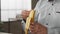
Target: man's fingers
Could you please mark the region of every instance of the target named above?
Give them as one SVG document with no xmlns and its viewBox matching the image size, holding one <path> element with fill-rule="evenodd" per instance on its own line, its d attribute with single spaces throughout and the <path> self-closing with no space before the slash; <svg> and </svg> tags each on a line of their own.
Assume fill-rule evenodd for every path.
<svg viewBox="0 0 60 34">
<path fill-rule="evenodd" d="M 33 22 L 31 23 L 30 24 L 30 25 L 34 25 L 36 23 Z"/>
<path fill-rule="evenodd" d="M 35 23 L 31 23 L 30 26 L 30 31 L 33 32 L 34 32 L 35 25 L 33 24 Z"/>
<path fill-rule="evenodd" d="M 32 25 L 30 25 L 30 28 L 34 28 L 34 26 Z"/>
<path fill-rule="evenodd" d="M 30 28 L 33 29 L 34 29 L 34 25 L 30 25 Z"/>
</svg>

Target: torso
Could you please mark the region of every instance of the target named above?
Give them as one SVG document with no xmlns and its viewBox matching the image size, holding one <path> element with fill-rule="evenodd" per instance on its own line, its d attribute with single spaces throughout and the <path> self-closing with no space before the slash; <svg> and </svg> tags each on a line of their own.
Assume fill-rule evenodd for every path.
<svg viewBox="0 0 60 34">
<path fill-rule="evenodd" d="M 38 8 L 38 14 L 40 15 L 37 17 L 38 18 L 38 23 L 42 24 L 42 25 L 46 26 L 48 28 L 48 34 L 59 34 L 60 31 L 60 2 L 59 3 L 56 3 L 53 5 L 50 3 L 49 2 L 45 3 L 45 6 L 44 3 L 41 5 L 41 7 Z M 41 8 L 41 7 L 43 7 Z M 58 13 L 59 12 L 59 13 Z"/>
<path fill-rule="evenodd" d="M 38 18 L 38 22 L 39 22 L 44 25 L 46 25 L 50 28 L 55 27 L 60 27 L 60 24 L 59 26 L 60 23 L 59 24 L 60 21 L 60 15 L 59 17 L 60 13 L 56 13 L 56 12 L 60 12 L 60 2 L 58 5 L 57 3 L 53 5 L 49 3 L 47 3 L 46 6 L 45 6 L 40 10 L 40 14 Z"/>
</svg>

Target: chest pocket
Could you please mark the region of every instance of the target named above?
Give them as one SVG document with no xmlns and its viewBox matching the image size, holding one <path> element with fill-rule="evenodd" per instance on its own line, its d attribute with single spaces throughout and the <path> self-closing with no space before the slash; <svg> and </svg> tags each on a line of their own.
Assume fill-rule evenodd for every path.
<svg viewBox="0 0 60 34">
<path fill-rule="evenodd" d="M 60 11 L 56 11 L 56 27 L 60 27 Z"/>
<path fill-rule="evenodd" d="M 50 27 L 60 27 L 60 5 L 56 5 L 55 3 L 53 6 L 50 7 L 50 9 L 48 10 L 49 12 L 48 13 L 49 15 L 47 16 L 48 18 L 46 20 L 48 24 L 48 26 L 50 26 Z M 48 20 L 48 21 L 47 20 Z"/>
<path fill-rule="evenodd" d="M 54 28 L 55 27 L 60 27 L 60 11 L 54 11 L 56 12 L 52 12 L 49 19 L 49 26 Z"/>
</svg>

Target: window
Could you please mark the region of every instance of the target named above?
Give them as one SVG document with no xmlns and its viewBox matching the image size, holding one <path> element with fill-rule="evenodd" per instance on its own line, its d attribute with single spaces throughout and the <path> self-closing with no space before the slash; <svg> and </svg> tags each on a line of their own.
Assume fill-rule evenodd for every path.
<svg viewBox="0 0 60 34">
<path fill-rule="evenodd" d="M 8 21 L 9 18 L 16 18 L 16 15 L 21 13 L 22 10 L 31 10 L 31 0 L 1 0 L 1 21 Z"/>
</svg>

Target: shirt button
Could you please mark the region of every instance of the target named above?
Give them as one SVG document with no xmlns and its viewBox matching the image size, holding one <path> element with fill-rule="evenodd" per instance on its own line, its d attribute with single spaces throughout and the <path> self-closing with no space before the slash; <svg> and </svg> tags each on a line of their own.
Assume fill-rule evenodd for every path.
<svg viewBox="0 0 60 34">
<path fill-rule="evenodd" d="M 52 6 L 54 5 L 53 3 Z"/>
<path fill-rule="evenodd" d="M 45 24 L 48 25 L 48 23 Z"/>
<path fill-rule="evenodd" d="M 52 15 L 50 13 L 47 15 Z"/>
</svg>

